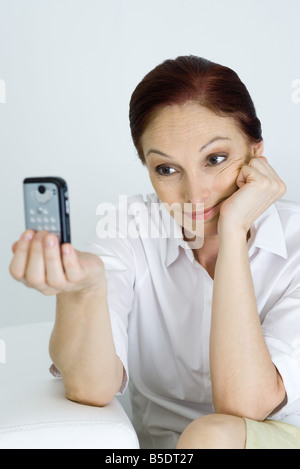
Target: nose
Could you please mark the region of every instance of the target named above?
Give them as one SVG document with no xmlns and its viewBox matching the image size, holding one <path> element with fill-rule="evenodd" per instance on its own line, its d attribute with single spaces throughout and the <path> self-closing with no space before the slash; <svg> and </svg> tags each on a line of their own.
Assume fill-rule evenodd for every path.
<svg viewBox="0 0 300 469">
<path fill-rule="evenodd" d="M 198 175 L 193 174 L 185 178 L 184 187 L 184 199 L 187 203 L 191 203 L 193 206 L 199 203 L 205 203 L 209 196 L 208 180 L 207 182 L 204 177 L 203 179 Z"/>
</svg>

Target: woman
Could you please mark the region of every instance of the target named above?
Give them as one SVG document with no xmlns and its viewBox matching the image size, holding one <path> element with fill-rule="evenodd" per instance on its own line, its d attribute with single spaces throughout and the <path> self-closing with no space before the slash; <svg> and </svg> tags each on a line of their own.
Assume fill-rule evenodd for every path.
<svg viewBox="0 0 300 469">
<path fill-rule="evenodd" d="M 300 251 L 299 247 L 300 209 L 297 205 L 278 200 L 285 194 L 285 186 L 264 156 L 261 125 L 246 87 L 233 70 L 191 55 L 164 62 L 149 73 L 134 91 L 130 105 L 130 121 L 133 140 L 142 162 L 147 168 L 155 193 L 145 201 L 139 196 L 130 199 L 130 207 L 140 204 L 142 216 L 118 206 L 118 213 L 136 227 L 135 236 L 123 231 L 123 225 L 114 226 L 114 236 L 105 237 L 100 228 L 89 243 L 89 253 L 77 252 L 70 244 L 60 247 L 54 235 L 27 231 L 13 247 L 14 256 L 9 269 L 13 277 L 47 295 L 57 295 L 57 316 L 50 344 L 51 357 L 63 380 L 67 398 L 78 402 L 100 406 L 106 405 L 116 394 L 125 390 L 129 377 L 133 410 L 133 421 L 143 448 L 161 448 L 300 448 L 300 366 L 297 354 L 300 334 Z M 167 221 L 174 228 L 171 236 L 142 236 L 144 226 L 157 227 L 160 221 L 165 235 Z"/>
</svg>

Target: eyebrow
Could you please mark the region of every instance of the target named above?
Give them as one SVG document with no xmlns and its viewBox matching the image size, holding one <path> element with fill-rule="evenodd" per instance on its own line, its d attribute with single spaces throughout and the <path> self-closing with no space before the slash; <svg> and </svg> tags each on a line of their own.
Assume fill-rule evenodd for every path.
<svg viewBox="0 0 300 469">
<path fill-rule="evenodd" d="M 201 152 L 207 147 L 213 143 L 220 140 L 232 140 L 228 137 L 224 137 L 219 136 L 215 137 L 203 146 L 201 147 L 200 152 Z"/>
<path fill-rule="evenodd" d="M 147 152 L 146 157 L 150 155 L 152 153 L 160 155 L 164 157 L 171 158 L 172 158 L 172 157 L 158 150 L 154 149 L 151 149 Z"/>
<path fill-rule="evenodd" d="M 219 136 L 215 137 L 203 146 L 200 149 L 200 153 L 204 151 L 208 146 L 217 141 L 224 140 L 232 140 L 228 137 L 224 137 Z M 163 157 L 172 158 L 172 157 L 164 153 L 159 150 L 153 149 L 151 149 L 147 152 L 146 157 L 152 153 L 154 153 L 163 156 Z"/>
</svg>

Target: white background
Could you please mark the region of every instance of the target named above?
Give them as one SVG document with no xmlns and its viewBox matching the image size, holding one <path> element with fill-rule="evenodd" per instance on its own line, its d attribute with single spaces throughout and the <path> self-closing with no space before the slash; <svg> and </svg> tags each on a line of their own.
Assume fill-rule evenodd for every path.
<svg viewBox="0 0 300 469">
<path fill-rule="evenodd" d="M 134 88 L 147 72 L 165 59 L 190 54 L 198 55 L 233 68 L 246 84 L 252 96 L 262 123 L 265 142 L 265 154 L 287 184 L 288 190 L 286 198 L 300 202 L 299 176 L 300 172 L 300 82 L 300 0 L 150 0 L 0 0 L 0 80 L 5 81 L 6 101 L 0 100 L 0 140 L 1 208 L 0 283 L 1 293 L 0 326 L 54 319 L 55 298 L 46 298 L 16 282 L 9 276 L 8 269 L 11 258 L 11 245 L 24 230 L 22 180 L 29 176 L 56 175 L 68 180 L 71 203 L 73 242 L 76 248 L 81 250 L 95 222 L 96 206 L 102 202 L 116 202 L 119 194 L 152 193 L 145 168 L 140 164 L 131 140 L 128 119 L 128 104 Z"/>
</svg>

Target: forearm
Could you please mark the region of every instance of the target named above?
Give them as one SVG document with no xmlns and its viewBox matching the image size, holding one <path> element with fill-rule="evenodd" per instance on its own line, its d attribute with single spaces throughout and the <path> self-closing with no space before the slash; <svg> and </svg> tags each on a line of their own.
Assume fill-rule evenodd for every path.
<svg viewBox="0 0 300 469">
<path fill-rule="evenodd" d="M 227 413 L 258 419 L 266 418 L 283 399 L 280 378 L 272 361 L 263 336 L 257 308 L 254 288 L 250 269 L 246 237 L 242 232 L 228 232 L 220 237 L 220 247 L 215 272 L 210 349 L 212 386 L 214 403 L 216 412 Z"/>
<path fill-rule="evenodd" d="M 66 389 L 66 395 L 69 399 L 93 405 L 104 405 L 109 402 L 119 389 L 122 381 L 123 373 L 123 366 L 116 354 L 113 339 L 107 301 L 106 287 L 93 292 L 76 294 L 62 294 L 57 296 L 57 307 L 56 320 L 50 343 L 50 355 L 55 365 L 60 372 Z"/>
</svg>

